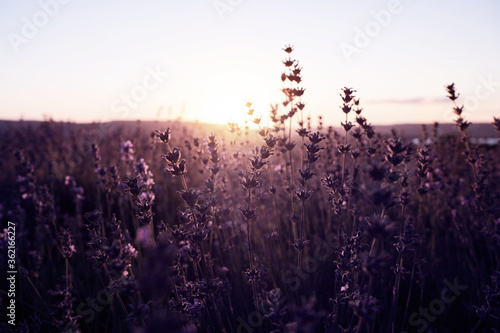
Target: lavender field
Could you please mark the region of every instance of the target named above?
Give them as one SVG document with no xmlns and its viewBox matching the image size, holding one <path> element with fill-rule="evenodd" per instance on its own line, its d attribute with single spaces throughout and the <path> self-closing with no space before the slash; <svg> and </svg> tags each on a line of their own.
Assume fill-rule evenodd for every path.
<svg viewBox="0 0 500 333">
<path fill-rule="evenodd" d="M 423 126 L 418 138 L 409 137 L 396 127 L 391 133 L 381 133 L 364 117 L 362 97 L 352 88 L 338 88 L 343 102 L 331 108 L 346 118 L 340 125 L 306 118 L 300 67 L 290 47 L 284 47 L 282 103 L 270 107 L 270 126 L 261 125 L 262 119 L 253 115 L 252 100 L 247 103 L 247 126 L 235 123 L 224 126 L 168 121 L 77 124 L 57 122 L 3 122 L 1 128 L 0 214 L 2 230 L 0 237 L 2 279 L 1 284 L 2 332 L 455 332 L 500 332 L 500 145 L 480 143 L 470 130 L 456 85 L 447 85 L 442 89 L 455 116 L 454 132 L 443 134 L 439 124 Z M 500 120 L 494 118 L 488 128 L 500 136 Z"/>
</svg>

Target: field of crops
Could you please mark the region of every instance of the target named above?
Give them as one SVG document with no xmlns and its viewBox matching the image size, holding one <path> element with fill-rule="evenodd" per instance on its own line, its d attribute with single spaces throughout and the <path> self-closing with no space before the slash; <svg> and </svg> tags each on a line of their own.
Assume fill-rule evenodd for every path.
<svg viewBox="0 0 500 333">
<path fill-rule="evenodd" d="M 231 123 L 225 128 L 175 122 L 82 125 L 48 121 L 40 123 L 18 122 L 3 126 L 1 136 L 0 214 L 2 229 L 0 240 L 2 272 L 16 271 L 15 279 L 1 278 L 2 332 L 448 332 L 500 332 L 500 147 L 472 144 L 467 131 L 469 123 L 461 116 L 460 98 L 453 84 L 444 90 L 456 115 L 456 135 L 439 136 L 439 124 L 424 127 L 418 144 L 395 131 L 383 136 L 363 116 L 361 99 L 352 88 L 338 89 L 343 101 L 336 111 L 345 116 L 343 124 L 323 124 L 321 119 L 305 119 L 299 62 L 288 58 L 293 49 L 286 47 L 287 57 L 282 78 L 284 102 L 271 108 L 272 127 L 263 128 L 248 102 L 248 127 Z M 500 121 L 494 118 L 492 126 L 500 132 Z M 8 308 L 14 299 L 15 311 Z"/>
</svg>

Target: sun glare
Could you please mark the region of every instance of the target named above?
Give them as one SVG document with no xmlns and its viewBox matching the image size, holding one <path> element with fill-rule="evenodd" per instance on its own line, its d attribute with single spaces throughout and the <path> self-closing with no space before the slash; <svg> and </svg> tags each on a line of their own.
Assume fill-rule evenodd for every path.
<svg viewBox="0 0 500 333">
<path fill-rule="evenodd" d="M 249 83 L 236 82 L 227 78 L 227 79 L 220 78 L 212 81 L 205 91 L 203 95 L 201 106 L 202 115 L 200 121 L 209 123 L 222 124 L 226 124 L 229 122 L 236 123 L 240 126 L 244 126 L 248 124 L 249 128 L 257 128 L 253 121 L 256 118 L 261 118 L 260 126 L 265 127 L 270 125 L 269 115 L 270 105 L 273 101 L 264 89 L 256 89 Z M 248 102 L 253 103 L 249 109 L 246 106 Z M 254 110 L 250 116 L 248 113 L 250 109 Z"/>
</svg>

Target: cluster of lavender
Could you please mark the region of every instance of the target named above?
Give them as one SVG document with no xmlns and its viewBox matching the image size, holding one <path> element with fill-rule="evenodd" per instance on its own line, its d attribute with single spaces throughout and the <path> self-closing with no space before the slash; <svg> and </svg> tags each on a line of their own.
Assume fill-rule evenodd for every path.
<svg viewBox="0 0 500 333">
<path fill-rule="evenodd" d="M 22 151 L 16 151 L 15 156 L 19 163 L 18 170 L 17 182 L 19 186 L 20 191 L 22 195 L 22 199 L 27 199 L 34 198 L 36 190 L 35 180 L 34 173 L 33 175 L 34 169 L 29 160 Z"/>
<path fill-rule="evenodd" d="M 94 171 L 97 178 L 97 183 L 99 186 L 99 190 L 104 193 L 110 192 L 118 190 L 118 188 L 120 181 L 120 177 L 118 168 L 115 163 L 108 168 L 101 165 L 101 155 L 99 147 L 97 144 L 92 144 L 92 154 L 94 162 Z"/>
<path fill-rule="evenodd" d="M 18 169 L 19 174 L 17 180 L 20 195 L 26 212 L 33 212 L 34 219 L 28 222 L 34 224 L 28 228 L 28 223 L 22 227 L 18 225 L 18 229 L 26 229 L 24 244 L 29 244 L 30 251 L 25 253 L 18 251 L 17 253 L 28 257 L 34 265 L 31 273 L 20 265 L 23 278 L 31 284 L 37 295 L 49 312 L 51 323 L 61 331 L 70 332 L 79 332 L 79 326 L 78 321 L 81 317 L 75 314 L 74 304 L 75 299 L 72 295 L 73 287 L 70 281 L 71 277 L 68 268 L 68 261 L 76 251 L 73 243 L 71 231 L 57 221 L 54 196 L 46 185 L 38 185 L 30 159 L 21 151 L 16 151 L 15 156 L 19 164 Z M 50 296 L 50 305 L 46 304 L 30 277 L 39 278 L 42 260 L 41 255 L 48 235 L 59 233 L 58 240 L 53 239 L 48 248 L 56 248 L 61 256 L 65 261 L 65 270 L 62 275 L 56 276 L 56 281 L 65 281 L 65 287 L 60 286 L 64 283 L 57 284 L 46 292 Z M 66 177 L 72 193 L 75 204 L 79 204 L 83 199 L 83 189 L 77 186 L 72 177 Z M 23 322 L 26 327 L 27 322 Z"/>
<path fill-rule="evenodd" d="M 135 205 L 137 210 L 136 217 L 138 223 L 137 236 L 139 243 L 143 244 L 147 244 L 154 240 L 154 232 L 152 223 L 154 214 L 152 210 L 155 198 L 155 194 L 153 190 L 154 181 L 152 172 L 150 171 L 148 166 L 142 157 L 138 162 L 134 164 L 136 175 L 135 177 L 128 177 L 124 182 L 129 188 L 125 191 L 129 192 Z"/>
<path fill-rule="evenodd" d="M 115 215 L 110 220 L 105 222 L 101 211 L 96 211 L 85 213 L 84 217 L 86 221 L 85 226 L 88 232 L 87 253 L 87 257 L 93 264 L 95 270 L 99 271 L 103 270 L 106 276 L 106 280 L 109 281 L 104 287 L 108 290 L 110 294 L 116 296 L 123 312 L 127 317 L 128 320 L 132 320 L 131 313 L 120 296 L 125 296 L 129 299 L 133 299 L 137 292 L 137 283 L 130 269 L 133 261 L 137 257 L 138 251 L 131 245 L 129 233 L 122 230 L 123 226 L 121 221 L 117 219 Z M 128 306 L 133 308 L 133 303 Z"/>
<path fill-rule="evenodd" d="M 181 159 L 181 151 L 178 147 L 170 148 L 171 133 L 169 129 L 164 132 L 156 131 L 157 136 L 162 144 L 166 146 L 167 153 L 161 156 L 167 161 L 166 173 L 180 178 L 182 188 L 178 193 L 184 204 L 177 211 L 177 221 L 171 227 L 162 231 L 155 251 L 153 255 L 161 258 L 165 265 L 163 269 L 159 268 L 158 262 L 148 261 L 147 267 L 154 272 L 159 269 L 166 274 L 147 276 L 144 281 L 151 282 L 165 292 L 159 294 L 143 283 L 144 287 L 151 293 L 155 293 L 154 299 L 159 301 L 154 303 L 152 326 L 161 320 L 158 315 L 167 311 L 177 324 L 188 332 L 194 329 L 193 322 L 198 328 L 206 324 L 207 313 L 214 313 L 216 321 L 213 325 L 214 329 L 221 329 L 223 325 L 220 312 L 223 298 L 226 294 L 226 283 L 214 273 L 214 266 L 209 253 L 205 251 L 207 239 L 211 233 L 214 208 L 217 204 L 216 193 L 216 177 L 220 169 L 221 158 L 215 136 L 209 136 L 206 144 L 210 155 L 208 159 L 213 164 L 204 189 L 188 187 L 184 177 L 187 173 L 186 160 Z M 200 144 L 196 138 L 193 142 L 197 148 Z"/>
</svg>

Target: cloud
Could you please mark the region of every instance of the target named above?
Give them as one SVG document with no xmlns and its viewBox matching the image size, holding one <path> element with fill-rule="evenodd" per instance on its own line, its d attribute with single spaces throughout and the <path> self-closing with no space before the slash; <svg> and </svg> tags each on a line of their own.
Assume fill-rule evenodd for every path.
<svg viewBox="0 0 500 333">
<path fill-rule="evenodd" d="M 432 104 L 449 102 L 447 98 L 443 97 L 439 97 L 429 98 L 418 97 L 418 98 L 396 99 L 374 100 L 365 101 L 367 102 L 365 103 L 376 104 Z"/>
</svg>

